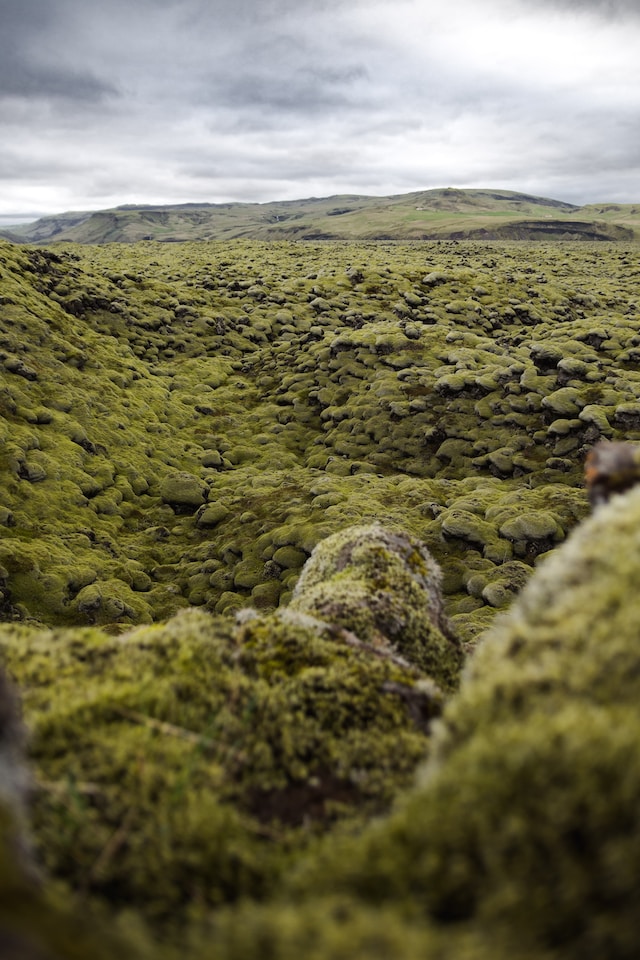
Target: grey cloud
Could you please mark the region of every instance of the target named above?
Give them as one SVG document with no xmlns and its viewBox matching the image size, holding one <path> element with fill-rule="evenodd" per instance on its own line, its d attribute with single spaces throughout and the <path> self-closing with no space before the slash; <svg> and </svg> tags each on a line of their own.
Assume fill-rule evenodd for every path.
<svg viewBox="0 0 640 960">
<path fill-rule="evenodd" d="M 594 13 L 608 19 L 640 18 L 640 6 L 637 0 L 524 0 L 529 5 L 535 7 L 551 7 L 576 13 Z"/>
<path fill-rule="evenodd" d="M 274 121 L 281 124 L 287 116 L 298 114 L 308 117 L 336 109 L 349 109 L 358 96 L 353 93 L 353 85 L 367 77 L 364 67 L 353 66 L 347 70 L 341 71 L 317 67 L 293 67 L 275 72 L 263 68 L 260 72 L 251 67 L 235 76 L 217 77 L 211 81 L 218 106 L 244 110 L 239 123 L 246 123 L 249 115 L 253 115 L 252 128 L 270 126 Z"/>
<path fill-rule="evenodd" d="M 316 8 L 311 22 L 300 17 L 298 9 L 294 19 L 280 18 L 268 29 L 256 22 L 233 31 L 221 40 L 214 29 L 211 35 L 212 55 L 203 55 L 203 48 L 192 53 L 192 69 L 187 74 L 191 89 L 191 102 L 201 108 L 209 107 L 219 121 L 221 112 L 227 111 L 233 127 L 243 126 L 248 130 L 264 129 L 272 123 L 280 125 L 319 116 L 349 113 L 365 103 L 369 74 L 366 48 L 362 49 L 354 39 L 319 30 Z M 178 84 L 184 81 L 184 73 L 176 71 Z M 262 8 L 261 16 L 267 16 Z"/>
<path fill-rule="evenodd" d="M 46 47 L 48 33 L 56 22 L 56 17 L 61 11 L 55 1 L 37 0 L 3 0 L 0 4 L 0 20 L 2 27 L 0 34 L 0 96 L 9 96 L 95 102 L 116 92 L 114 85 L 99 79 L 90 72 L 76 69 L 64 61 L 50 66 L 42 56 L 42 52 Z"/>
<path fill-rule="evenodd" d="M 53 176 L 63 175 L 68 169 L 68 158 L 57 158 L 53 156 L 41 157 L 30 157 L 16 151 L 12 152 L 4 151 L 0 156 L 0 181 L 9 181 L 27 176 L 35 182 L 46 182 Z"/>
<path fill-rule="evenodd" d="M 15 61 L 11 56 L 5 58 L 0 51 L 1 64 L 0 71 L 0 96 L 15 96 L 27 98 L 60 99 L 92 103 L 117 94 L 117 88 L 111 84 L 103 82 L 90 74 L 63 69 L 47 69 Z"/>
<path fill-rule="evenodd" d="M 45 0 L 0 0 L 0 15 L 3 27 L 2 36 L 7 38 L 11 37 L 18 41 L 34 32 L 49 27 L 55 18 L 57 5 L 56 0 L 49 1 Z"/>
<path fill-rule="evenodd" d="M 342 9 L 349 9 L 353 10 L 367 6 L 368 0 L 212 0 L 187 0 L 180 5 L 184 13 L 184 20 L 193 22 L 223 24 L 240 29 L 244 26 L 260 24 L 271 21 L 280 21 L 283 16 L 307 11 L 319 15 Z"/>
<path fill-rule="evenodd" d="M 97 102 L 120 96 L 129 104 L 133 97 L 163 99 L 169 109 L 172 102 L 212 101 L 216 106 L 300 113 L 345 105 L 348 99 L 343 92 L 363 68 L 346 56 L 346 67 L 333 62 L 345 50 L 339 39 L 312 36 L 316 19 L 344 5 L 343 0 L 263 0 L 236 0 L 205 3 L 201 0 L 110 0 L 108 6 L 95 0 L 84 0 L 80 6 L 75 0 L 4 0 L 7 27 L 0 40 L 0 94 L 27 97 Z M 302 15 L 306 9 L 314 24 Z"/>
<path fill-rule="evenodd" d="M 0 0 L 0 95 L 0 142 L 0 209 L 25 209 L 46 194 L 53 209 L 116 205 L 121 202 L 264 199 L 336 192 L 399 192 L 446 184 L 510 186 L 567 198 L 590 194 L 589 180 L 633 192 L 632 172 L 638 173 L 638 73 L 629 50 L 638 23 L 635 3 L 613 0 L 283 0 Z M 550 37 L 545 19 L 552 10 L 565 12 L 558 22 L 565 35 Z M 532 24 L 537 32 L 529 51 L 521 47 L 523 33 Z M 591 55 L 604 55 L 592 80 Z M 587 13 L 607 17 L 603 32 Z M 610 34 L 628 44 L 624 51 L 616 48 Z M 577 81 L 572 62 L 583 70 Z M 628 64 L 632 80 L 623 83 Z"/>
</svg>

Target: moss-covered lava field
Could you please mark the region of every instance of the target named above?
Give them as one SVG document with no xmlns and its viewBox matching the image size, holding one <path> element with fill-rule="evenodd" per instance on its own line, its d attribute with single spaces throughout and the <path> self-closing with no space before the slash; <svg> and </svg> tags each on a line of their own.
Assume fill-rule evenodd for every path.
<svg viewBox="0 0 640 960">
<path fill-rule="evenodd" d="M 589 516 L 583 460 L 599 439 L 640 441 L 640 247 L 614 243 L 271 243 L 239 240 L 226 243 L 0 246 L 0 649 L 4 670 L 19 689 L 30 737 L 31 772 L 27 778 L 14 701 L 0 671 L 0 943 L 11 960 L 154 957 L 232 960 L 402 960 L 406 958 L 556 960 L 637 957 L 638 783 L 637 654 L 637 489 Z M 30 779 L 30 842 L 16 846 Z M 43 895 L 28 877 L 32 858 L 48 877 Z"/>
<path fill-rule="evenodd" d="M 319 245 L 237 242 L 226 244 L 151 245 L 34 249 L 3 245 L 0 254 L 0 330 L 2 465 L 0 492 L 0 570 L 4 618 L 35 619 L 47 625 L 102 624 L 116 630 L 165 617 L 188 605 L 224 613 L 250 604 L 264 611 L 287 601 L 302 565 L 318 541 L 346 525 L 366 520 L 398 523 L 425 541 L 444 568 L 448 612 L 468 639 L 519 591 L 537 557 L 559 543 L 586 510 L 581 474 L 585 451 L 599 438 L 640 438 L 640 259 L 637 249 L 614 245 L 422 244 Z"/>
</svg>

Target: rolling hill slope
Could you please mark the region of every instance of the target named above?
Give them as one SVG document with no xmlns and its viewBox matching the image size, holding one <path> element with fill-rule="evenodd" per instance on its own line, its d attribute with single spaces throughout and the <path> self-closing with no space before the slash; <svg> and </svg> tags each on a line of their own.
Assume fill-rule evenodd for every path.
<svg viewBox="0 0 640 960">
<path fill-rule="evenodd" d="M 124 206 L 105 211 L 64 213 L 19 226 L 0 234 L 11 241 L 24 243 L 62 241 L 85 243 L 209 240 L 241 239 L 346 240 L 504 239 L 509 240 L 543 239 L 633 241 L 640 235 L 640 205 L 601 204 L 579 207 L 556 200 L 499 190 L 464 190 L 444 188 L 386 197 L 347 195 L 279 202 Z"/>
</svg>

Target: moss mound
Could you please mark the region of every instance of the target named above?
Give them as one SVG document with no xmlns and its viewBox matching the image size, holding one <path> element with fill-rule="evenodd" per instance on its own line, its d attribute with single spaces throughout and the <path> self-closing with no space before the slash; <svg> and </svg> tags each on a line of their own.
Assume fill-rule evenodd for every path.
<svg viewBox="0 0 640 960">
<path fill-rule="evenodd" d="M 441 960 L 554 960 L 553 954 L 525 947 L 518 938 L 504 933 L 487 936 L 482 931 L 440 927 L 416 921 L 397 909 L 382 905 L 370 906 L 344 894 L 340 896 L 321 898 L 313 902 L 263 907 L 247 906 L 231 913 L 221 913 L 202 937 L 209 946 L 198 946 L 194 955 L 198 960 L 211 956 L 207 948 L 226 960 L 253 960 L 258 956 L 267 956 L 276 960 L 298 960 L 301 956 L 312 960 L 414 960 L 420 956 Z"/>
<path fill-rule="evenodd" d="M 335 891 L 340 885 L 370 904 L 395 904 L 433 924 L 490 931 L 515 930 L 526 949 L 559 951 L 562 957 L 634 957 L 638 953 L 637 878 L 640 867 L 640 822 L 636 800 L 640 789 L 640 766 L 637 745 L 640 734 L 636 588 L 640 567 L 637 532 L 640 519 L 640 492 L 637 488 L 603 507 L 542 565 L 511 609 L 484 635 L 466 670 L 460 690 L 445 708 L 433 753 L 422 772 L 419 786 L 407 796 L 390 818 L 367 832 L 353 846 L 340 847 L 339 864 L 330 859 L 330 880 L 319 870 L 319 886 Z"/>
<path fill-rule="evenodd" d="M 33 829 L 50 868 L 76 889 L 98 895 L 117 910 L 135 904 L 156 929 L 180 930 L 180 949 L 198 960 L 215 946 L 215 956 L 243 960 L 263 951 L 278 960 L 301 953 L 324 957 L 511 957 L 535 960 L 637 956 L 637 875 L 640 868 L 638 664 L 636 595 L 640 490 L 636 488 L 604 505 L 541 565 L 516 601 L 482 638 L 464 671 L 460 690 L 448 700 L 431 741 L 425 735 L 442 702 L 432 681 L 386 644 L 358 639 L 349 629 L 292 608 L 264 615 L 250 610 L 236 621 L 196 611 L 114 638 L 96 630 L 45 632 L 18 625 L 2 628 L 3 655 L 24 687 L 39 786 Z M 361 527 L 333 538 L 309 563 L 309 591 L 380 563 L 383 543 L 406 562 L 411 539 L 373 525 L 368 545 Z M 417 759 L 427 754 L 416 785 L 405 790 Z M 395 793 L 396 809 L 366 825 L 372 811 L 383 811 Z M 353 590 L 356 615 L 363 595 Z M 168 945 L 155 955 L 174 955 Z"/>
<path fill-rule="evenodd" d="M 354 632 L 360 639 L 383 646 L 391 646 L 428 673 L 447 691 L 456 687 L 463 656 L 461 648 L 444 616 L 442 604 L 440 569 L 423 544 L 401 532 L 390 531 L 377 524 L 351 528 L 333 535 L 316 547 L 296 586 L 289 609 L 315 615 Z"/>
<path fill-rule="evenodd" d="M 130 960 L 143 960 L 141 955 L 130 938 L 120 940 L 104 923 L 100 937 L 96 938 L 90 925 L 52 898 L 42 889 L 33 858 L 26 825 L 28 789 L 31 785 L 25 758 L 25 736 L 18 709 L 18 702 L 4 672 L 0 669 L 0 949 L 3 960 L 82 960 L 89 955 L 99 960 L 112 960 L 124 950 Z"/>
<path fill-rule="evenodd" d="M 462 661 L 459 647 L 432 625 L 429 632 L 417 632 L 401 658 L 387 645 L 377 645 L 366 631 L 358 636 L 331 614 L 338 608 L 352 628 L 365 600 L 361 590 L 348 599 L 336 586 L 337 606 L 313 611 L 305 603 L 266 615 L 248 609 L 236 621 L 187 610 L 165 624 L 139 628 L 117 639 L 97 630 L 43 631 L 19 625 L 3 628 L 0 641 L 8 666 L 24 688 L 39 788 L 34 806 L 34 830 L 45 867 L 76 890 L 100 896 L 115 906 L 136 906 L 155 921 L 175 923 L 186 914 L 248 896 L 263 898 L 313 839 L 342 819 L 367 817 L 385 810 L 427 752 L 430 721 L 441 712 L 443 694 L 434 680 L 453 686 Z M 351 556 L 352 569 L 369 564 L 376 553 L 376 575 L 382 577 L 396 561 L 414 565 L 414 577 L 430 592 L 433 610 L 440 616 L 437 570 L 422 544 L 378 527 L 358 528 L 346 541 L 357 545 L 361 557 Z M 404 577 L 387 586 L 390 604 L 415 603 L 415 584 Z M 311 578 L 319 585 L 313 567 L 324 567 L 321 550 L 310 562 Z M 330 597 L 334 584 L 328 571 L 323 596 Z"/>
</svg>

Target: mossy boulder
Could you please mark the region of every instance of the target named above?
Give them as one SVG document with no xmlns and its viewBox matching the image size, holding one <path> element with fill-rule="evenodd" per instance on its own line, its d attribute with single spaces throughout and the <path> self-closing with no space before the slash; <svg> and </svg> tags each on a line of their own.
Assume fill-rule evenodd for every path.
<svg viewBox="0 0 640 960">
<path fill-rule="evenodd" d="M 196 515 L 196 525 L 200 528 L 211 528 L 215 527 L 230 516 L 230 512 L 224 505 L 217 503 L 210 503 L 201 506 Z"/>
<path fill-rule="evenodd" d="M 33 786 L 25 758 L 26 740 L 19 713 L 18 700 L 4 672 L 0 668 L 0 950 L 3 960 L 83 960 L 88 956 L 101 960 L 109 960 L 126 955 L 129 960 L 142 960 L 142 955 L 130 944 L 124 941 L 116 942 L 116 938 L 104 928 L 95 936 L 95 917 L 93 924 L 67 910 L 44 893 L 32 853 L 27 824 L 27 797 Z"/>
<path fill-rule="evenodd" d="M 481 549 L 488 543 L 496 538 L 496 532 L 493 526 L 475 514 L 455 507 L 445 511 L 439 517 L 443 534 L 449 538 L 458 539 L 477 546 Z"/>
<path fill-rule="evenodd" d="M 163 502 L 180 509 L 195 510 L 204 504 L 207 498 L 208 490 L 206 483 L 194 475 L 184 472 L 180 472 L 168 476 L 164 479 L 160 487 L 160 495 Z"/>
<path fill-rule="evenodd" d="M 373 524 L 349 528 L 326 539 L 315 548 L 298 581 L 290 605 L 291 609 L 313 615 L 352 632 L 362 641 L 390 647 L 424 670 L 445 690 L 456 688 L 463 652 L 444 615 L 441 596 L 441 570 L 421 541 L 402 532 Z"/>
<path fill-rule="evenodd" d="M 548 410 L 557 417 L 570 417 L 578 415 L 580 411 L 585 405 L 586 402 L 582 399 L 580 391 L 574 387 L 566 386 L 552 392 L 543 398 L 542 403 L 543 408 Z"/>
<path fill-rule="evenodd" d="M 398 593 L 396 607 L 378 607 L 385 616 L 428 600 L 434 622 L 427 628 L 414 608 L 409 621 L 417 656 L 434 666 L 428 675 L 386 647 L 380 648 L 336 626 L 295 608 L 264 615 L 248 609 L 236 621 L 190 610 L 161 625 L 141 627 L 116 639 L 99 630 L 39 631 L 17 624 L 0 631 L 3 657 L 25 689 L 25 707 L 32 732 L 32 752 L 39 779 L 50 785 L 39 793 L 34 804 L 34 835 L 45 867 L 72 887 L 106 898 L 114 907 L 135 906 L 154 922 L 183 922 L 190 912 L 248 896 L 263 897 L 313 839 L 344 817 L 361 818 L 384 810 L 426 753 L 431 720 L 441 712 L 443 695 L 430 676 L 449 687 L 460 661 L 459 648 L 436 627 L 441 617 L 436 568 L 419 543 L 376 527 L 353 536 L 345 553 L 369 557 L 369 575 L 379 578 L 378 590 Z M 343 613 L 348 602 L 334 583 Z M 417 642 L 432 641 L 426 658 Z M 361 592 L 351 598 L 356 608 L 365 601 Z M 329 581 L 333 567 L 319 560 Z"/>
<path fill-rule="evenodd" d="M 126 583 L 124 579 L 91 582 L 79 590 L 71 606 L 86 623 L 102 625 L 125 621 L 131 624 L 145 621 L 151 619 L 151 611 L 147 602 Z M 147 588 L 150 582 L 145 578 L 139 584 Z"/>
<path fill-rule="evenodd" d="M 437 733 L 435 751 L 422 771 L 418 784 L 390 818 L 374 826 L 352 845 L 338 844 L 329 863 L 315 869 L 314 897 L 323 886 L 333 894 L 343 889 L 370 904 L 397 905 L 404 912 L 413 911 L 448 930 L 482 929 L 488 942 L 506 930 L 517 936 L 520 949 L 541 956 L 634 958 L 639 950 L 637 878 L 640 871 L 640 822 L 636 800 L 640 792 L 640 712 L 640 651 L 637 640 L 638 610 L 640 491 L 639 487 L 603 506 L 543 562 L 513 606 L 484 634 L 465 672 L 459 693 L 448 703 Z"/>
<path fill-rule="evenodd" d="M 306 561 L 307 555 L 304 551 L 289 545 L 285 545 L 275 549 L 272 560 L 282 568 L 300 570 Z"/>
<path fill-rule="evenodd" d="M 518 515 L 510 518 L 502 523 L 499 529 L 500 536 L 511 541 L 547 541 L 556 542 L 564 538 L 564 532 L 557 520 L 552 514 L 541 511 L 524 511 Z"/>
</svg>

